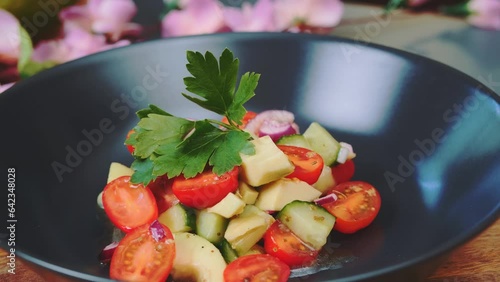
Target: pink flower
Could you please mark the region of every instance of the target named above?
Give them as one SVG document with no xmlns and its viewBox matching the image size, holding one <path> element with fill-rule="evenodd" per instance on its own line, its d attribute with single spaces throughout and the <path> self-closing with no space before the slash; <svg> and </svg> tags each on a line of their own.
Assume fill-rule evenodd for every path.
<svg viewBox="0 0 500 282">
<path fill-rule="evenodd" d="M 17 61 L 20 54 L 20 45 L 21 41 L 20 26 L 19 22 L 16 17 L 15 17 L 7 11 L 0 9 L 0 24 L 1 28 L 0 37 L 0 63 L 11 64 L 15 64 Z"/>
<path fill-rule="evenodd" d="M 5 91 L 11 87 L 16 83 L 14 82 L 10 83 L 4 84 L 0 84 L 0 93 L 4 92 Z"/>
<path fill-rule="evenodd" d="M 76 27 L 65 32 L 65 37 L 59 39 L 40 42 L 34 50 L 32 57 L 33 60 L 39 62 L 49 61 L 57 63 L 62 63 L 95 53 L 117 47 L 128 45 L 130 42 L 126 40 L 122 40 L 112 44 L 107 44 L 105 36 L 91 34 L 85 30 Z"/>
<path fill-rule="evenodd" d="M 226 25 L 233 31 L 240 32 L 272 31 L 277 31 L 274 22 L 274 6 L 272 0 L 259 0 L 252 6 L 249 2 L 244 2 L 241 8 L 229 7 L 224 7 L 223 12 Z"/>
<path fill-rule="evenodd" d="M 326 28 L 330 28 L 335 26 L 340 22 L 343 12 L 343 3 L 339 0 L 311 0 L 307 1 L 301 0 L 275 0 L 275 19 L 276 27 L 280 30 L 289 30 L 290 28 L 299 27 L 302 25 L 313 27 Z"/>
<path fill-rule="evenodd" d="M 197 0 L 193 1 L 186 1 L 181 4 L 186 5 L 180 10 L 174 10 L 169 12 L 162 20 L 162 36 L 166 37 L 191 35 L 212 33 L 220 31 L 224 26 L 224 22 L 222 9 L 222 5 L 216 0 Z"/>
<path fill-rule="evenodd" d="M 468 4 L 468 8 L 471 13 L 472 14 L 467 17 L 467 21 L 471 24 L 480 28 L 496 30 L 500 30 L 500 0 L 471 0 Z"/>
<path fill-rule="evenodd" d="M 71 29 L 76 27 L 96 33 L 109 35 L 114 42 L 124 35 L 138 35 L 141 29 L 139 25 L 130 22 L 137 12 L 137 8 L 132 0 L 90 0 L 84 5 L 71 6 L 64 9 L 58 14 L 63 24 L 65 29 Z"/>
</svg>

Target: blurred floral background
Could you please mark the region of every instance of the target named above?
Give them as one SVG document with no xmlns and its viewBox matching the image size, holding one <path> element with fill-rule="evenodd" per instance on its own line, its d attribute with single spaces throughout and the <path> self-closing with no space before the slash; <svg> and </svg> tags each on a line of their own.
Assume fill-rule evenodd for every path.
<svg viewBox="0 0 500 282">
<path fill-rule="evenodd" d="M 98 52 L 156 38 L 227 32 L 276 32 L 313 33 L 327 35 L 342 23 L 345 2 L 338 0 L 256 0 L 252 1 L 234 0 L 165 0 L 161 1 L 103 0 L 36 0 L 0 0 L 0 93 L 4 91 L 20 80 L 57 65 Z M 500 0 L 467 0 L 463 1 L 445 0 L 394 0 L 365 2 L 379 5 L 385 15 L 397 9 L 404 9 L 416 13 L 431 12 L 457 17 L 477 28 L 492 30 L 500 30 Z"/>
</svg>

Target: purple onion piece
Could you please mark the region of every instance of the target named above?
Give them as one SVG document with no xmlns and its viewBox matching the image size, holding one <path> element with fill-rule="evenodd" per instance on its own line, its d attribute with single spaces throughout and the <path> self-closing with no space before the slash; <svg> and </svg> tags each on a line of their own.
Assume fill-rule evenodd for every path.
<svg viewBox="0 0 500 282">
<path fill-rule="evenodd" d="M 330 194 L 325 196 L 317 199 L 313 201 L 318 205 L 322 205 L 330 203 L 335 201 L 339 198 L 333 193 Z"/>
<path fill-rule="evenodd" d="M 167 235 L 163 227 L 159 221 L 157 220 L 155 220 L 150 226 L 150 231 L 153 238 L 156 242 L 158 242 L 164 238 Z"/>
<path fill-rule="evenodd" d="M 257 114 L 252 120 L 250 120 L 245 129 L 255 135 L 259 135 L 259 132 L 264 123 L 269 122 L 273 122 L 279 124 L 294 124 L 294 114 L 288 111 L 282 110 L 268 110 Z M 299 128 L 296 128 L 297 133 Z"/>
<path fill-rule="evenodd" d="M 286 135 L 296 134 L 297 132 L 293 126 L 291 125 L 293 124 L 285 123 L 281 123 L 271 120 L 269 121 L 265 121 L 262 125 L 259 130 L 258 136 L 260 137 L 268 135 L 275 142 L 279 140 L 282 137 Z"/>
<path fill-rule="evenodd" d="M 103 248 L 99 255 L 99 261 L 104 264 L 106 264 L 110 262 L 113 255 L 116 249 L 119 244 L 118 242 L 113 242 Z"/>
</svg>

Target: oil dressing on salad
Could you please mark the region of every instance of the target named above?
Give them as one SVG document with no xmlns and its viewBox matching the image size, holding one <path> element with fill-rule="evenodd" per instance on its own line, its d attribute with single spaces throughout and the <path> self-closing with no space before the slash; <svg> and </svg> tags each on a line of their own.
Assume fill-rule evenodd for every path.
<svg viewBox="0 0 500 282">
<path fill-rule="evenodd" d="M 187 69 L 192 76 L 183 79 L 188 93 L 184 97 L 202 107 L 223 116 L 220 120 L 205 119 L 196 121 L 174 116 L 153 105 L 137 112 L 140 122 L 129 132 L 125 144 L 135 159 L 130 168 L 118 163 L 111 163 L 107 184 L 97 199 L 110 221 L 125 235 L 102 250 L 101 258 L 109 264 L 109 277 L 121 281 L 201 281 L 207 282 L 287 281 L 292 270 L 313 265 L 333 230 L 344 233 L 353 233 L 369 225 L 377 215 L 381 202 L 379 193 L 372 185 L 361 181 L 351 181 L 355 169 L 353 160 L 355 154 L 351 145 L 338 141 L 320 124 L 313 122 L 302 132 L 294 121 L 294 113 L 282 110 L 269 110 L 258 113 L 247 110 L 243 105 L 253 97 L 260 75 L 252 72 L 245 73 L 238 79 L 239 60 L 226 48 L 218 59 L 211 53 L 187 52 Z"/>
</svg>

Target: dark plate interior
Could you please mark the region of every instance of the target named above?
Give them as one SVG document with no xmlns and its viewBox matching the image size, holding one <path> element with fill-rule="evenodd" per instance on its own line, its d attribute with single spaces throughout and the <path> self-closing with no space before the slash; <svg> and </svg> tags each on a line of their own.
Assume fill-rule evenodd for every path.
<svg viewBox="0 0 500 282">
<path fill-rule="evenodd" d="M 295 113 L 300 127 L 305 128 L 312 120 L 321 123 L 340 140 L 353 144 L 357 154 L 355 179 L 370 181 L 380 190 L 383 202 L 379 216 L 369 228 L 350 236 L 334 233 L 326 249 L 329 270 L 307 276 L 303 281 L 354 280 L 368 278 L 406 280 L 424 277 L 440 258 L 453 248 L 476 235 L 498 217 L 500 198 L 500 112 L 498 96 L 480 83 L 444 65 L 411 54 L 377 46 L 365 46 L 336 38 L 286 34 L 221 34 L 153 41 L 98 54 L 57 67 L 22 82 L 0 96 L 0 123 L 3 131 L 0 141 L 0 169 L 6 174 L 8 166 L 16 168 L 16 248 L 18 256 L 62 273 L 94 281 L 107 277 L 107 270 L 99 265 L 96 256 L 109 239 L 109 231 L 96 214 L 95 199 L 105 184 L 109 163 L 115 161 L 130 164 L 132 160 L 123 144 L 127 132 L 137 121 L 134 112 L 150 103 L 154 103 L 177 115 L 194 118 L 206 117 L 206 113 L 179 95 L 184 90 L 182 78 L 187 76 L 185 50 L 212 51 L 218 56 L 226 46 L 240 59 L 240 71 L 253 71 L 263 74 L 256 95 L 248 104 L 250 110 L 286 109 Z M 2 228 L 1 246 L 7 247 L 6 229 Z"/>
</svg>

